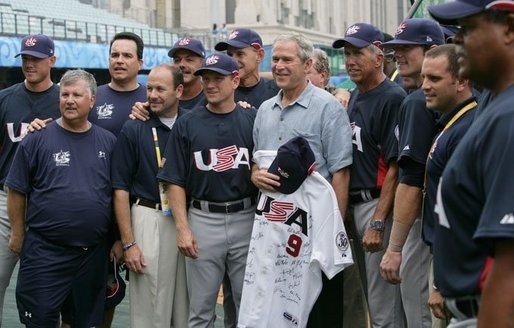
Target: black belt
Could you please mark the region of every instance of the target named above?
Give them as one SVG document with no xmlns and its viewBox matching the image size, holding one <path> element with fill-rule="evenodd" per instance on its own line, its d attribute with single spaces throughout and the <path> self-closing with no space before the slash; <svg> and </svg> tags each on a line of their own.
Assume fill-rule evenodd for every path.
<svg viewBox="0 0 514 328">
<path fill-rule="evenodd" d="M 477 318 L 480 300 L 479 296 L 468 296 L 470 297 L 452 298 L 447 298 L 445 301 L 446 307 L 451 314 L 458 320 L 463 320 L 471 318 Z"/>
<path fill-rule="evenodd" d="M 161 209 L 161 204 L 159 203 L 152 202 L 148 200 L 140 198 L 137 198 L 136 202 L 136 205 L 138 205 L 154 209 L 159 210 Z"/>
<path fill-rule="evenodd" d="M 226 213 L 226 214 L 239 212 L 245 209 L 245 201 L 243 200 L 231 202 L 227 202 L 226 204 L 206 202 L 206 208 L 202 208 L 202 200 L 192 200 L 191 205 L 195 208 L 201 210 L 207 210 L 213 213 Z M 246 208 L 255 204 L 256 202 L 254 197 L 250 197 L 249 205 L 246 206 Z"/>
<path fill-rule="evenodd" d="M 356 204 L 364 202 L 367 202 L 380 197 L 380 189 L 364 189 L 362 190 L 354 191 L 350 191 L 349 195 L 349 199 L 351 204 Z"/>
</svg>

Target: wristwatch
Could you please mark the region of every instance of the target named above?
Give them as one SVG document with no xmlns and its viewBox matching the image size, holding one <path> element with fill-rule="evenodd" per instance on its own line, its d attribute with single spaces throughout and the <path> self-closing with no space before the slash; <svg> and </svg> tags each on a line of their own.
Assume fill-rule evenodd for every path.
<svg viewBox="0 0 514 328">
<path fill-rule="evenodd" d="M 130 248 L 136 245 L 136 241 L 131 241 L 133 242 L 126 243 L 122 243 L 122 247 L 123 251 L 127 251 Z"/>
<path fill-rule="evenodd" d="M 382 232 L 385 230 L 385 226 L 384 221 L 376 219 L 372 219 L 370 222 L 370 228 L 373 230 L 377 231 Z"/>
</svg>

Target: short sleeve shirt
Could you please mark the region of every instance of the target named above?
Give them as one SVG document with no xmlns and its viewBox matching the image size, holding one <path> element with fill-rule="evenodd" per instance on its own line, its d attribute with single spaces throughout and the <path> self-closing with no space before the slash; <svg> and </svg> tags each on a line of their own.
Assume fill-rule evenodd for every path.
<svg viewBox="0 0 514 328">
<path fill-rule="evenodd" d="M 440 131 L 435 138 L 428 156 L 426 168 L 425 190 L 423 208 L 423 230 L 422 235 L 425 242 L 431 246 L 433 242 L 434 226 L 436 220 L 434 211 L 436 202 L 437 188 L 440 178 L 447 163 L 462 138 L 469 128 L 473 121 L 475 115 L 476 105 L 476 99 L 472 97 L 455 108 L 450 112 L 442 115 L 437 124 L 437 129 Z M 463 114 L 446 129 L 443 131 L 446 125 L 462 110 L 469 106 L 470 109 Z"/>
<path fill-rule="evenodd" d="M 251 168 L 251 158 L 253 149 L 252 130 L 256 113 L 256 109 L 243 109 L 238 106 L 231 112 L 226 114 L 215 114 L 204 106 L 196 108 L 178 119 L 173 128 L 164 153 L 167 162 L 157 176 L 160 179 L 185 188 L 188 195 L 192 198 L 214 202 L 225 202 L 255 196 L 256 190 L 250 180 Z"/>
<path fill-rule="evenodd" d="M 341 106 L 337 99 L 327 92 L 314 86 L 309 82 L 306 88 L 295 102 L 283 108 L 281 105 L 282 91 L 276 96 L 264 102 L 258 110 L 253 132 L 253 137 L 255 145 L 255 150 L 276 150 L 283 144 L 295 137 L 302 137 L 307 140 L 315 155 L 316 161 L 316 170 L 326 179 L 330 181 L 333 174 L 339 170 L 352 164 L 352 133 L 347 113 Z"/>
<path fill-rule="evenodd" d="M 436 124 L 437 114 L 427 109 L 424 95 L 422 90 L 418 89 L 406 97 L 403 102 L 400 110 L 399 121 L 399 153 L 398 162 L 401 169 L 402 163 L 402 159 L 409 158 L 413 161 L 424 165 L 436 131 Z"/>
<path fill-rule="evenodd" d="M 42 92 L 33 92 L 28 90 L 23 82 L 0 91 L 0 184 L 3 184 L 8 173 L 19 142 L 26 136 L 28 125 L 36 118 L 44 119 L 49 118 L 57 119 L 60 115 L 59 106 L 59 86 L 53 85 L 48 89 Z"/>
<path fill-rule="evenodd" d="M 88 247 L 102 242 L 105 237 L 111 221 L 112 186 L 110 176 L 110 168 L 111 152 L 115 142 L 115 135 L 95 125 L 85 132 L 77 133 L 66 130 L 54 121 L 42 131 L 27 136 L 19 146 L 5 184 L 10 188 L 27 195 L 26 225 L 54 243 L 67 246 Z"/>
<path fill-rule="evenodd" d="M 155 144 L 153 136 L 153 128 L 156 132 L 161 157 L 165 149 L 171 133 L 171 129 L 160 121 L 158 117 L 151 113 L 150 120 L 144 122 L 139 120 L 130 120 L 125 123 L 119 135 L 113 152 L 111 170 L 113 188 L 128 191 L 133 198 L 142 198 L 156 203 L 160 203 L 157 175 L 159 169 Z M 182 116 L 182 111 L 179 109 L 178 117 Z"/>
<path fill-rule="evenodd" d="M 89 121 L 111 132 L 116 136 L 119 134 L 124 123 L 129 119 L 129 115 L 135 102 L 145 102 L 147 98 L 146 91 L 146 86 L 140 84 L 137 89 L 130 91 L 117 91 L 113 89 L 107 84 L 98 87 L 95 104 L 89 114 Z"/>
<path fill-rule="evenodd" d="M 315 172 L 308 176 L 298 190 L 291 194 L 262 191 L 259 197 L 248 254 L 238 325 L 240 327 L 268 328 L 306 327 L 309 314 L 322 288 L 322 271 L 330 279 L 353 262 L 349 241 L 343 224 L 335 194 L 330 184 L 319 173 Z M 273 159 L 272 151 L 259 151 L 255 153 L 257 165 L 264 168 L 268 167 Z"/>
<path fill-rule="evenodd" d="M 447 164 L 440 183 L 440 195 L 438 194 L 436 210 L 439 224 L 436 231 L 433 250 L 434 258 L 434 271 L 436 282 L 445 296 L 479 294 L 479 281 L 488 255 L 493 253 L 495 241 L 501 239 L 512 239 L 514 235 L 514 203 L 512 199 L 514 192 L 514 172 L 512 168 L 514 149 L 514 136 L 512 128 L 514 124 L 514 86 L 511 86 L 489 102 L 488 106 L 478 115 Z"/>
<path fill-rule="evenodd" d="M 398 114 L 400 106 L 406 94 L 404 90 L 389 79 L 385 79 L 382 83 L 372 90 L 362 94 L 356 89 L 352 94 L 352 100 L 347 109 L 353 132 L 353 163 L 350 182 L 350 190 L 375 189 L 380 189 L 386 174 L 389 162 L 396 159 L 398 155 Z"/>
<path fill-rule="evenodd" d="M 244 87 L 240 85 L 235 91 L 235 102 L 244 101 L 248 103 L 255 108 L 259 108 L 264 101 L 269 99 L 277 95 L 279 89 L 274 80 L 269 80 L 261 78 L 258 83 L 254 86 L 250 87 Z"/>
</svg>

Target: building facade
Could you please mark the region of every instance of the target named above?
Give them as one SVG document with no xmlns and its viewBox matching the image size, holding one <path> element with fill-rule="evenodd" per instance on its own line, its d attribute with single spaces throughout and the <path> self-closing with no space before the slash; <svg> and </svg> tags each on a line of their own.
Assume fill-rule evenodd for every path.
<svg viewBox="0 0 514 328">
<path fill-rule="evenodd" d="M 270 44 L 276 36 L 285 32 L 297 32 L 303 34 L 316 44 L 330 45 L 335 38 L 343 35 L 347 28 L 357 22 L 367 22 L 375 25 L 384 31 L 393 34 L 397 26 L 406 16 L 410 7 L 410 0 L 122 0 L 101 0 L 109 2 L 108 9 L 123 16 L 129 17 L 158 28 L 196 36 L 210 34 L 214 23 L 218 29 L 226 22 L 228 30 L 238 27 L 246 27 L 254 29 L 260 33 L 265 44 Z M 209 48 L 209 42 L 205 42 Z"/>
</svg>

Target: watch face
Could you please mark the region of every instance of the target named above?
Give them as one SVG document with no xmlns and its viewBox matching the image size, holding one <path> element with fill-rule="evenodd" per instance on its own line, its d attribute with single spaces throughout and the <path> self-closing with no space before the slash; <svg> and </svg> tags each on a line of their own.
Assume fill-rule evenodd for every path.
<svg viewBox="0 0 514 328">
<path fill-rule="evenodd" d="M 385 227 L 384 222 L 379 220 L 375 220 L 370 223 L 370 227 L 375 230 L 382 231 L 386 228 Z"/>
</svg>

